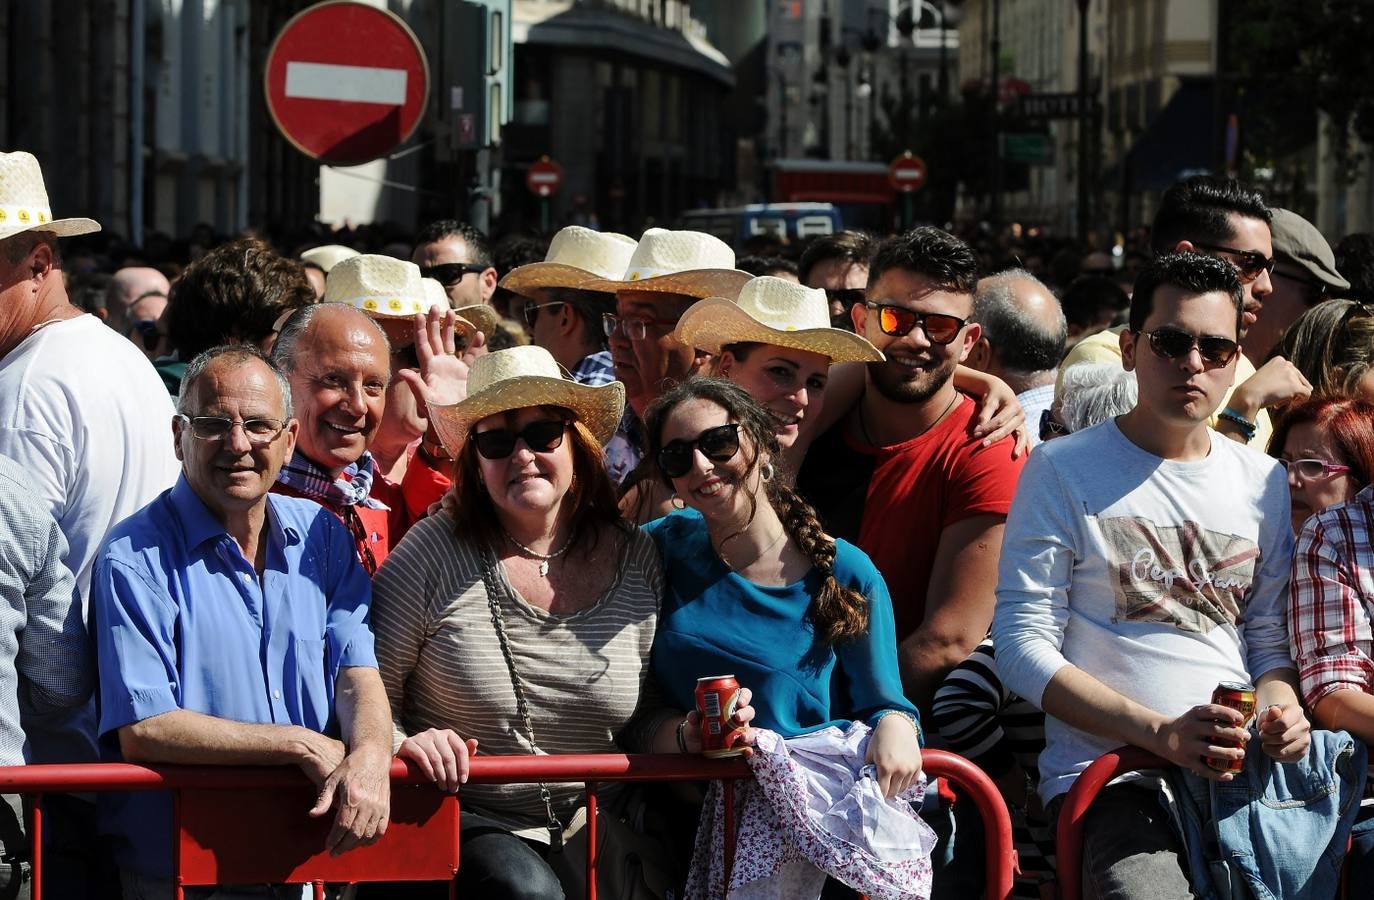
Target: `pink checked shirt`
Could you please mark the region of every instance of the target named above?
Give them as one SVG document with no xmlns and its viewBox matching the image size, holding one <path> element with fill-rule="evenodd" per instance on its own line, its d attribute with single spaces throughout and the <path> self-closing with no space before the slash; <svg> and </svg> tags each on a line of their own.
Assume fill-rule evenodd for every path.
<svg viewBox="0 0 1374 900">
<path fill-rule="evenodd" d="M 1374 631 L 1370 628 L 1374 609 L 1374 550 L 1370 542 L 1374 529 L 1374 485 L 1367 486 L 1349 502 L 1330 507 L 1307 520 L 1298 538 L 1290 587 L 1290 628 L 1303 698 L 1309 710 L 1334 690 L 1353 689 L 1374 693 Z"/>
</svg>

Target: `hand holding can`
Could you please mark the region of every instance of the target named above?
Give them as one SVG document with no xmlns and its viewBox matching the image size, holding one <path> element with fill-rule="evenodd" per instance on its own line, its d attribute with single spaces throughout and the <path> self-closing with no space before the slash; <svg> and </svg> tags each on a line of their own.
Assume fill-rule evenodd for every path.
<svg viewBox="0 0 1374 900">
<path fill-rule="evenodd" d="M 738 755 L 746 751 L 743 742 L 747 728 L 747 724 L 737 720 L 736 713 L 743 703 L 740 686 L 734 675 L 700 677 L 695 690 L 696 711 L 699 717 L 702 754 L 714 758 Z"/>
<path fill-rule="evenodd" d="M 1237 711 L 1243 717 L 1242 728 L 1247 728 L 1255 713 L 1256 701 L 1255 685 L 1236 682 L 1222 682 L 1213 690 L 1211 702 Z M 1244 759 L 1234 759 L 1204 756 L 1203 761 L 1213 770 L 1224 773 L 1238 774 L 1244 770 Z M 1216 746 L 1243 748 L 1243 743 L 1218 738 Z"/>
</svg>

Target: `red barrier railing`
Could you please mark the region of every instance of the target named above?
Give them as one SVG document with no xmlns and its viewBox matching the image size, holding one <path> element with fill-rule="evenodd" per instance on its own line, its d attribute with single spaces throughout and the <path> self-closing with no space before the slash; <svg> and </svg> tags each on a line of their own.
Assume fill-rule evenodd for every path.
<svg viewBox="0 0 1374 900">
<path fill-rule="evenodd" d="M 436 792 L 419 771 L 398 760 L 393 763 L 392 819 L 386 835 L 376 844 L 333 857 L 319 851 L 333 818 L 309 819 L 305 812 L 313 805 L 314 789 L 298 770 L 288 767 L 141 766 L 121 764 L 0 766 L 0 793 L 30 794 L 159 790 L 174 792 L 174 885 L 180 899 L 183 887 L 227 883 L 313 883 L 319 898 L 325 882 L 450 880 L 457 868 L 460 849 L 457 838 L 459 797 Z M 588 872 L 596 871 L 597 784 L 626 781 L 734 780 L 751 777 L 744 758 L 713 760 L 695 756 L 609 754 L 505 757 L 477 756 L 471 760 L 470 783 L 584 782 L 587 788 Z M 987 836 L 987 897 L 1002 900 L 1010 896 L 1016 861 L 1006 806 L 989 777 L 966 759 L 940 750 L 924 750 L 923 763 L 927 776 L 949 779 L 978 807 Z M 33 900 L 41 900 L 42 804 L 35 804 L 31 822 Z M 733 791 L 725 790 L 725 878 L 728 886 L 734 851 Z M 595 877 L 588 877 L 588 899 L 595 900 Z"/>
<path fill-rule="evenodd" d="M 1168 768 L 1171 764 L 1156 755 L 1135 747 L 1127 746 L 1108 752 L 1097 759 L 1078 776 L 1063 802 L 1056 828 L 1056 864 L 1059 887 L 1059 900 L 1080 900 L 1082 875 L 1082 850 L 1084 822 L 1088 808 L 1104 787 L 1119 776 L 1136 770 Z"/>
</svg>

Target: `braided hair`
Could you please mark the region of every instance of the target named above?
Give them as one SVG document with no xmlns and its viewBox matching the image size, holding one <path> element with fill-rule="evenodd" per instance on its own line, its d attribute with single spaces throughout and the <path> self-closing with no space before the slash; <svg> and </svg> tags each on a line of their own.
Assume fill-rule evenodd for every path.
<svg viewBox="0 0 1374 900">
<path fill-rule="evenodd" d="M 836 540 L 824 531 L 814 508 L 778 476 L 764 481 L 763 499 L 775 510 L 786 532 L 822 575 L 822 584 L 813 601 L 810 613 L 817 634 L 830 645 L 863 635 L 868 627 L 868 601 L 861 592 L 842 584 L 835 578 Z M 731 380 L 696 376 L 669 389 L 647 409 L 644 420 L 648 446 L 645 462 L 670 489 L 672 481 L 657 468 L 658 451 L 663 447 L 662 432 L 669 414 L 679 405 L 690 400 L 704 400 L 722 408 L 730 420 L 739 423 L 749 442 L 741 442 L 740 453 L 746 454 L 744 483 L 757 467 L 762 454 L 776 460 L 780 455 L 773 416 L 750 395 Z M 749 522 L 753 520 L 760 497 L 750 492 Z"/>
</svg>

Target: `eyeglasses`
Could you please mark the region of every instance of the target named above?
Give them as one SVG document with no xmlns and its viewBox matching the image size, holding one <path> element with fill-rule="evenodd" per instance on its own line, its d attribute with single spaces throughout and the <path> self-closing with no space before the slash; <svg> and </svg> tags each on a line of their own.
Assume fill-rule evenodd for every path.
<svg viewBox="0 0 1374 900">
<path fill-rule="evenodd" d="M 178 419 L 189 426 L 193 436 L 202 440 L 222 440 L 229 436 L 235 426 L 241 426 L 250 443 L 255 446 L 262 446 L 273 442 L 285 429 L 287 422 L 276 419 L 263 417 L 238 420 L 216 416 L 203 416 L 189 417 L 185 415 L 177 415 Z"/>
<path fill-rule="evenodd" d="M 532 304 L 526 305 L 521 312 L 527 326 L 531 328 L 533 327 L 538 316 L 538 311 L 544 308 L 562 306 L 563 302 L 550 302 L 552 303 Z"/>
<path fill-rule="evenodd" d="M 645 339 L 648 333 L 648 329 L 651 324 L 669 331 L 676 325 L 676 321 L 652 317 L 640 318 L 620 317 L 610 313 L 602 313 L 603 332 L 607 338 L 613 337 L 618 329 L 631 341 L 640 341 Z"/>
<path fill-rule="evenodd" d="M 1217 336 L 1202 335 L 1196 336 L 1177 328 L 1163 327 L 1150 332 L 1137 332 L 1147 338 L 1151 349 L 1161 359 L 1176 360 L 1185 356 L 1196 348 L 1206 368 L 1217 368 L 1229 365 L 1239 349 L 1236 341 Z"/>
<path fill-rule="evenodd" d="M 694 450 L 698 449 L 710 462 L 721 463 L 731 460 L 739 450 L 739 423 L 729 423 L 702 431 L 695 439 L 680 439 L 669 442 L 659 450 L 657 459 L 660 470 L 669 478 L 674 479 L 682 477 L 688 473 L 692 466 Z"/>
<path fill-rule="evenodd" d="M 1042 410 L 1039 425 L 1039 438 L 1041 442 L 1047 441 L 1054 437 L 1063 436 L 1071 433 L 1071 429 L 1063 423 L 1053 418 L 1051 409 L 1047 408 Z"/>
<path fill-rule="evenodd" d="M 482 273 L 491 266 L 469 263 L 445 263 L 429 267 L 421 267 L 420 272 L 422 277 L 433 278 L 445 287 L 449 287 L 459 282 L 469 273 Z"/>
<path fill-rule="evenodd" d="M 892 304 L 866 302 L 865 307 L 878 310 L 878 322 L 880 330 L 885 334 L 898 337 L 907 335 L 919 324 L 928 340 L 933 344 L 946 345 L 955 340 L 967 320 L 949 314 L 933 313 L 923 313 Z"/>
<path fill-rule="evenodd" d="M 561 446 L 567 424 L 564 419 L 532 421 L 521 430 L 497 429 L 473 433 L 473 439 L 477 452 L 486 459 L 497 460 L 509 457 L 515 450 L 518 441 L 522 439 L 530 451 L 537 453 L 549 452 Z"/>
<path fill-rule="evenodd" d="M 1331 463 L 1321 459 L 1309 458 L 1290 460 L 1280 458 L 1278 462 L 1291 474 L 1295 473 L 1305 480 L 1315 480 L 1350 471 L 1350 466 Z"/>
<path fill-rule="evenodd" d="M 1237 258 L 1231 261 L 1243 281 L 1250 281 L 1255 279 L 1263 272 L 1273 272 L 1276 262 L 1274 258 L 1265 256 L 1257 251 L 1249 250 L 1244 250 L 1223 245 L 1215 245 L 1198 242 L 1193 242 L 1194 246 L 1207 250 L 1233 255 Z"/>
</svg>

